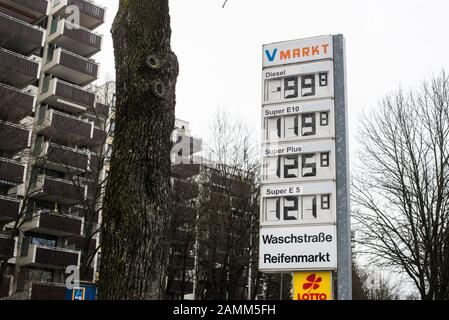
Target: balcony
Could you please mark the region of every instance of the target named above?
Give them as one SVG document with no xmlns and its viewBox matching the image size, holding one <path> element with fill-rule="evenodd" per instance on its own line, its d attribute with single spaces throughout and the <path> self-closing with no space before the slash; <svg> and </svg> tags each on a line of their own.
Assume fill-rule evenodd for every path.
<svg viewBox="0 0 449 320">
<path fill-rule="evenodd" d="M 52 12 L 53 15 L 59 15 L 65 18 L 70 15 L 66 11 L 67 6 L 72 5 L 78 7 L 80 12 L 80 25 L 88 29 L 92 30 L 104 23 L 105 19 L 105 15 L 106 9 L 90 1 L 80 0 L 56 0 Z"/>
<path fill-rule="evenodd" d="M 40 64 L 38 60 L 21 55 L 3 48 L 0 48 L 0 82 L 8 85 L 16 87 L 22 89 L 27 86 L 33 83 L 38 79 L 39 75 Z"/>
<path fill-rule="evenodd" d="M 68 266 L 72 265 L 79 266 L 80 264 L 80 252 L 78 251 L 55 247 L 49 247 L 32 244 L 30 244 L 27 248 L 22 248 L 22 252 L 21 256 L 16 258 L 16 265 L 21 267 L 24 266 L 53 269 L 64 269 Z"/>
<path fill-rule="evenodd" d="M 61 48 L 58 48 L 53 51 L 49 47 L 48 53 L 47 62 L 43 67 L 43 72 L 50 74 L 58 78 L 63 79 L 79 86 L 85 86 L 97 80 L 99 72 L 99 64 L 93 60 L 85 58 L 81 56 L 65 50 Z M 89 107 L 93 107 L 93 102 L 89 102 Z"/>
<path fill-rule="evenodd" d="M 17 161 L 0 157 L 0 185 L 4 185 L 15 186 L 24 183 L 25 179 L 25 165 Z"/>
<path fill-rule="evenodd" d="M 27 23 L 15 18 L 0 12 L 0 42 L 2 47 L 9 50 L 25 55 L 32 53 L 43 46 L 44 33 L 44 29 Z"/>
<path fill-rule="evenodd" d="M 35 102 L 36 97 L 34 95 L 23 90 L 19 90 L 13 87 L 8 86 L 0 83 L 0 119 L 5 121 L 18 122 L 24 118 L 32 113 Z"/>
<path fill-rule="evenodd" d="M 109 116 L 109 107 L 106 105 L 96 101 L 95 106 L 96 107 L 88 109 L 86 115 L 88 116 L 95 121 L 99 119 L 107 119 Z"/>
<path fill-rule="evenodd" d="M 94 129 L 92 139 L 86 141 L 85 143 L 87 146 L 94 147 L 99 147 L 105 145 L 107 136 L 106 132 L 98 128 L 94 127 Z"/>
<path fill-rule="evenodd" d="M 91 220 L 94 224 L 97 224 L 99 221 L 99 211 L 97 210 L 90 210 L 81 206 L 77 205 L 79 206 L 75 206 L 75 211 L 78 216 L 84 218 L 85 223 L 87 223 Z"/>
<path fill-rule="evenodd" d="M 29 148 L 31 143 L 31 132 L 26 126 L 13 124 L 14 123 L 5 122 L 0 120 L 0 150 L 1 150 L 7 153 L 14 154 L 25 149 Z"/>
<path fill-rule="evenodd" d="M 6 277 L 2 279 L 0 279 L 0 299 L 2 298 L 9 297 L 10 295 L 10 291 L 12 287 L 13 283 L 12 281 L 12 277 Z"/>
<path fill-rule="evenodd" d="M 82 228 L 83 226 L 83 218 L 75 216 L 68 215 L 56 214 L 48 212 L 42 210 L 34 214 L 34 216 L 21 227 L 21 231 L 27 231 L 50 235 L 61 237 L 80 236 L 83 232 Z"/>
<path fill-rule="evenodd" d="M 184 201 L 198 197 L 199 193 L 199 188 L 198 184 L 188 182 L 183 180 L 175 179 L 174 183 L 173 184 L 174 198 L 179 201 Z"/>
<path fill-rule="evenodd" d="M 87 245 L 88 245 L 88 249 L 89 251 L 93 251 L 97 249 L 97 240 L 95 239 L 90 239 L 89 243 L 87 244 L 87 239 L 84 237 L 74 237 L 76 238 L 72 238 L 68 239 L 68 244 L 69 246 L 73 246 L 76 250 L 84 250 L 86 246 Z"/>
<path fill-rule="evenodd" d="M 171 169 L 172 175 L 173 176 L 180 179 L 186 179 L 190 177 L 198 175 L 200 172 L 200 165 L 198 164 L 178 164 L 176 165 L 172 165 Z"/>
<path fill-rule="evenodd" d="M 18 218 L 19 214 L 20 206 L 20 201 L 16 199 L 2 196 L 0 196 L 0 223 L 8 223 L 14 221 Z"/>
<path fill-rule="evenodd" d="M 78 203 L 86 198 L 86 189 L 87 189 L 85 185 L 79 185 L 70 181 L 51 177 L 44 175 L 39 175 L 35 180 L 31 182 L 30 189 L 32 194 L 34 198 L 63 204 L 73 204 Z"/>
<path fill-rule="evenodd" d="M 38 102 L 58 107 L 68 112 L 76 113 L 78 114 L 86 111 L 86 109 L 94 106 L 95 102 L 95 94 L 85 90 L 81 87 L 68 83 L 56 78 L 50 79 L 52 80 L 45 79 L 42 88 L 41 92 L 38 98 Z"/>
<path fill-rule="evenodd" d="M 39 157 L 46 159 L 45 164 L 46 167 L 56 171 L 65 172 L 83 172 L 87 170 L 89 158 L 89 154 L 85 151 L 71 148 L 46 141 L 42 145 L 39 153 Z"/>
<path fill-rule="evenodd" d="M 51 23 L 49 35 L 47 39 L 49 44 L 54 44 L 67 50 L 77 54 L 88 58 L 101 51 L 102 43 L 102 37 L 88 29 L 82 27 L 71 23 L 63 19 L 59 20 L 55 17 Z"/>
<path fill-rule="evenodd" d="M 10 237 L 6 235 L 4 235 L 0 233 L 0 258 L 11 257 L 14 255 L 15 240 L 14 239 L 10 239 Z"/>
<path fill-rule="evenodd" d="M 35 282 L 30 285 L 27 299 L 36 300 L 65 300 L 67 289 L 65 284 L 54 283 L 40 282 Z"/>
<path fill-rule="evenodd" d="M 53 139 L 66 142 L 73 145 L 80 145 L 86 141 L 90 141 L 93 136 L 93 131 L 94 127 L 92 122 L 88 122 L 84 120 L 51 109 L 46 111 L 43 114 L 39 121 L 35 126 L 35 130 L 39 133 Z"/>
<path fill-rule="evenodd" d="M 40 21 L 47 15 L 48 1 L 46 0 L 0 0 L 0 11 L 14 17 L 25 21 L 34 24 Z"/>
<path fill-rule="evenodd" d="M 172 280 L 169 285 L 170 285 L 170 287 L 168 291 L 171 293 L 178 293 L 189 294 L 189 293 L 193 292 L 193 281 L 188 281 L 183 282 L 180 280 Z"/>
</svg>

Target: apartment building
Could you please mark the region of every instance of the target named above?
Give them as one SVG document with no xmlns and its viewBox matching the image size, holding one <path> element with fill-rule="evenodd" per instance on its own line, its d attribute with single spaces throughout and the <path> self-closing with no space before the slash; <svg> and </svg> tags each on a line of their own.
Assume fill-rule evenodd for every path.
<svg viewBox="0 0 449 320">
<path fill-rule="evenodd" d="M 257 252 L 254 245 L 257 242 L 255 238 L 259 214 L 257 197 L 258 191 L 252 179 L 237 168 L 218 164 L 199 156 L 197 152 L 201 150 L 201 140 L 192 137 L 188 123 L 177 120 L 172 140 L 179 141 L 172 155 L 172 198 L 173 240 L 171 247 L 167 284 L 167 297 L 173 299 L 246 299 L 251 291 L 248 291 L 249 285 L 254 289 L 254 281 L 257 276 Z"/>
<path fill-rule="evenodd" d="M 85 267 L 82 276 L 82 281 L 95 282 L 96 268 L 95 248 L 98 242 L 98 236 L 91 234 L 99 220 L 99 200 L 101 196 L 98 186 L 105 174 L 100 155 L 104 153 L 108 127 L 109 106 L 98 100 L 90 85 L 99 77 L 99 65 L 92 57 L 101 50 L 103 38 L 93 30 L 105 21 L 106 10 L 93 2 L 85 0 L 0 0 L 0 259 L 9 256 L 7 274 L 0 286 L 0 298 L 7 296 L 17 299 L 64 299 L 66 292 L 65 282 L 67 275 L 65 271 L 68 266 Z M 93 255 L 93 259 L 87 259 L 83 254 Z"/>
</svg>

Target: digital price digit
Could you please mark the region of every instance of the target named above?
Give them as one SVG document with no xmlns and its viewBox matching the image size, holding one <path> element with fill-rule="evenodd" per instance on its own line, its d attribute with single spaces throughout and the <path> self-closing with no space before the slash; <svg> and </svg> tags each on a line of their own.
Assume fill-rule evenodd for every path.
<svg viewBox="0 0 449 320">
<path fill-rule="evenodd" d="M 329 96 L 329 72 L 325 71 L 314 73 L 288 76 L 283 78 L 278 78 L 267 80 L 265 100 L 268 102 L 299 100 L 314 98 L 320 98 Z"/>
<path fill-rule="evenodd" d="M 263 219 L 269 222 L 278 222 L 287 221 L 287 222 L 315 220 L 330 218 L 331 216 L 330 210 L 331 206 L 330 202 L 331 196 L 330 194 L 323 194 L 321 195 L 294 196 L 275 198 L 268 198 L 264 200 L 265 213 Z"/>
<path fill-rule="evenodd" d="M 331 171 L 330 170 L 330 152 L 322 152 L 318 153 L 314 153 L 291 155 L 268 157 L 264 158 L 264 171 L 265 169 L 264 178 L 265 180 L 280 179 L 287 179 L 310 178 L 316 177 L 325 178 L 330 178 Z"/>
<path fill-rule="evenodd" d="M 265 120 L 266 132 L 266 139 L 271 140 L 283 139 L 314 138 L 320 136 L 331 135 L 329 112 L 327 111 L 321 111 L 323 112 L 308 113 L 292 116 L 269 118 Z"/>
</svg>

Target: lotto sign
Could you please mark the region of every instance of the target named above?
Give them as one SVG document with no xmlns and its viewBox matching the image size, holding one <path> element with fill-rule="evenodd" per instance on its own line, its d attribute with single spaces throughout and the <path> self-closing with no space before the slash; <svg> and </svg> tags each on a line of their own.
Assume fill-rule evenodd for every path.
<svg viewBox="0 0 449 320">
<path fill-rule="evenodd" d="M 332 271 L 320 272 L 312 271 L 310 272 L 295 272 L 293 276 L 294 296 L 294 300 L 332 300 Z"/>
</svg>

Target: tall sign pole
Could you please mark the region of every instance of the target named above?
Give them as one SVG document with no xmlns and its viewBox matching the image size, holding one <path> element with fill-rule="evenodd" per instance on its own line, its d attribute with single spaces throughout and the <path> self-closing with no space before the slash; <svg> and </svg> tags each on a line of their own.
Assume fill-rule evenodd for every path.
<svg viewBox="0 0 449 320">
<path fill-rule="evenodd" d="M 295 281 L 295 300 L 351 299 L 351 248 L 349 204 L 348 153 L 345 60 L 343 35 L 331 35 L 264 45 L 263 51 L 262 146 L 262 172 L 259 267 L 262 272 L 272 273 L 293 272 Z M 332 295 L 333 278 L 337 279 L 337 295 Z"/>
<path fill-rule="evenodd" d="M 351 236 L 349 175 L 348 117 L 347 102 L 346 78 L 345 43 L 343 35 L 333 35 L 334 57 L 334 93 L 335 109 L 336 153 L 336 179 L 337 201 L 337 222 L 338 250 L 339 254 L 338 263 L 338 273 L 337 277 L 338 289 L 338 300 L 352 300 L 352 267 Z"/>
</svg>

